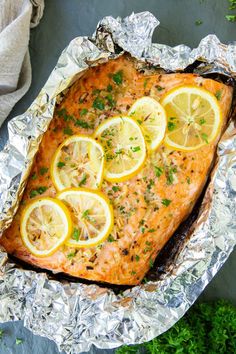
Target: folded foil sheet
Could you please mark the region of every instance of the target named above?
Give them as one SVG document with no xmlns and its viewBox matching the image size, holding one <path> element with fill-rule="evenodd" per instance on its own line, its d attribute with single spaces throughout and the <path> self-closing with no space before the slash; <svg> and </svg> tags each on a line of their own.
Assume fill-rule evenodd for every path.
<svg viewBox="0 0 236 354">
<path fill-rule="evenodd" d="M 127 290 L 122 294 L 116 295 L 113 290 L 94 285 L 86 285 L 81 283 L 55 280 L 44 272 L 22 269 L 7 258 L 7 253 L 0 252 L 0 322 L 23 319 L 24 325 L 35 333 L 53 339 L 61 350 L 71 353 L 78 353 L 95 347 L 102 348 L 113 348 L 125 344 L 139 343 L 150 340 L 164 332 L 183 316 L 229 256 L 236 242 L 236 132 L 232 121 L 218 146 L 218 162 L 214 170 L 200 210 L 199 216 L 191 230 L 191 234 L 178 254 L 173 266 L 173 270 L 158 280 Z M 29 173 L 33 158 L 37 150 L 43 134 L 46 130 L 53 116 L 54 108 L 60 94 L 89 67 L 116 57 L 126 51 L 141 61 L 161 67 L 168 71 L 182 70 L 198 60 L 200 64 L 196 70 L 206 73 L 221 73 L 232 78 L 236 78 L 236 43 L 224 45 L 213 35 L 209 35 L 201 41 L 198 47 L 192 50 L 183 44 L 173 48 L 159 44 L 152 44 L 152 34 L 159 22 L 149 11 L 136 14 L 132 14 L 123 20 L 106 17 L 98 25 L 97 30 L 92 38 L 82 37 L 75 38 L 62 53 L 56 66 L 39 95 L 25 113 L 12 119 L 8 126 L 9 134 L 9 141 L 0 155 L 0 222 L 2 231 L 9 225 L 17 208 Z"/>
</svg>

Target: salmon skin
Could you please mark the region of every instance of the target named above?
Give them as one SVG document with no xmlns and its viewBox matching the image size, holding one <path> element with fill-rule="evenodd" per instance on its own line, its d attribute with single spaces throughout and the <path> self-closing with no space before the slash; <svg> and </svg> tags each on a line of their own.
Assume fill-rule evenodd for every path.
<svg viewBox="0 0 236 354">
<path fill-rule="evenodd" d="M 57 147 L 69 136 L 73 134 L 92 135 L 97 126 L 106 119 L 116 115 L 127 114 L 128 110 L 135 100 L 143 96 L 150 96 L 158 100 L 169 90 L 179 85 L 192 84 L 200 86 L 215 94 L 220 91 L 219 103 L 222 111 L 224 123 L 226 123 L 232 100 L 232 88 L 216 81 L 193 74 L 186 73 L 161 74 L 156 71 L 150 75 L 137 71 L 135 60 L 126 55 L 119 58 L 89 69 L 84 75 L 72 85 L 56 109 L 53 118 L 47 131 L 44 135 L 34 161 L 21 203 L 11 225 L 4 233 L 0 242 L 7 252 L 22 260 L 38 267 L 58 272 L 63 272 L 73 276 L 100 282 L 122 285 L 134 285 L 139 284 L 152 265 L 157 255 L 181 223 L 191 212 L 206 182 L 214 157 L 217 141 L 192 152 L 174 151 L 162 145 L 151 155 L 147 157 L 144 167 L 140 173 L 127 181 L 114 184 L 104 181 L 101 189 L 108 197 L 113 205 L 115 221 L 113 231 L 102 245 L 84 249 L 73 249 L 63 244 L 53 255 L 43 258 L 38 258 L 32 255 L 24 245 L 21 238 L 19 226 L 23 208 L 27 203 L 40 195 L 55 197 L 56 191 L 49 174 L 50 163 Z M 169 205 L 162 205 L 166 198 L 170 201 Z"/>
</svg>

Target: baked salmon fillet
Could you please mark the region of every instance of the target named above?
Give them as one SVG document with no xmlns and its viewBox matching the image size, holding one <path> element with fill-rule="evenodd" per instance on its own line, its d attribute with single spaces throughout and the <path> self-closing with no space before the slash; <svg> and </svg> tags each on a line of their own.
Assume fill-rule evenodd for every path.
<svg viewBox="0 0 236 354">
<path fill-rule="evenodd" d="M 20 234 L 20 222 L 22 211 L 27 203 L 40 195 L 55 197 L 56 191 L 49 173 L 51 161 L 58 146 L 71 134 L 92 135 L 97 126 L 109 117 L 125 114 L 136 99 L 149 95 L 158 100 L 172 88 L 182 85 L 196 85 L 202 87 L 216 95 L 222 112 L 223 120 L 222 130 L 226 123 L 232 100 L 232 88 L 219 82 L 190 73 L 179 73 L 163 74 L 154 70 L 148 74 L 137 69 L 135 60 L 124 54 L 119 58 L 89 69 L 86 73 L 71 86 L 55 109 L 54 116 L 47 131 L 43 137 L 30 174 L 20 205 L 11 225 L 4 233 L 0 242 L 7 252 L 24 261 L 35 266 L 57 272 L 62 272 L 73 276 L 95 281 L 126 285 L 135 285 L 140 283 L 160 251 L 181 223 L 191 212 L 205 184 L 211 168 L 220 134 L 215 141 L 191 152 L 171 150 L 163 144 L 154 152 L 146 158 L 145 165 L 139 173 L 127 181 L 118 183 L 111 183 L 104 180 L 100 190 L 108 196 L 114 210 L 114 227 L 108 238 L 100 245 L 88 248 L 73 248 L 63 245 L 52 255 L 42 258 L 37 257 L 30 253 L 23 243 Z M 122 80 L 118 75 L 122 72 Z"/>
</svg>

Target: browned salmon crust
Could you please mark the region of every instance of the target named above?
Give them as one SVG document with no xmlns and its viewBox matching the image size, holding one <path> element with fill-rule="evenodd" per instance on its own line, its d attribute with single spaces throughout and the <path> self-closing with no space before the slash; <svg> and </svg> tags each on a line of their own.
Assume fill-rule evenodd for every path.
<svg viewBox="0 0 236 354">
<path fill-rule="evenodd" d="M 84 76 L 73 84 L 63 100 L 57 108 L 48 130 L 44 135 L 34 162 L 21 204 L 10 227 L 6 230 L 0 242 L 9 253 L 29 263 L 39 267 L 59 272 L 64 272 L 74 276 L 92 280 L 117 284 L 134 285 L 140 283 L 159 252 L 181 223 L 191 211 L 206 181 L 213 159 L 217 141 L 193 152 L 173 151 L 162 145 L 152 156 L 148 156 L 144 168 L 139 174 L 128 181 L 115 184 L 118 188 L 113 188 L 114 184 L 103 181 L 102 190 L 108 197 L 113 205 L 115 218 L 114 228 L 107 241 L 96 247 L 84 249 L 73 249 L 63 245 L 51 256 L 44 258 L 38 258 L 32 255 L 22 243 L 19 229 L 21 214 L 24 206 L 37 195 L 56 197 L 56 192 L 49 174 L 50 163 L 57 147 L 71 134 L 82 134 L 91 135 L 99 123 L 112 116 L 119 114 L 125 114 L 135 100 L 145 95 L 153 97 L 158 100 L 171 88 L 184 84 L 193 84 L 201 86 L 215 94 L 220 92 L 219 102 L 225 123 L 231 105 L 232 89 L 224 84 L 192 74 L 177 73 L 173 74 L 159 74 L 145 75 L 137 71 L 133 60 L 127 56 L 122 57 L 88 70 Z"/>
</svg>

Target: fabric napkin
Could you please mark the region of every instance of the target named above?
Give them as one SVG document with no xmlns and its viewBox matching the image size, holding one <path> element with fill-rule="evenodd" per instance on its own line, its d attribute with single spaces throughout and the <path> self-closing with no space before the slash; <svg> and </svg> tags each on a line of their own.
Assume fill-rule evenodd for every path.
<svg viewBox="0 0 236 354">
<path fill-rule="evenodd" d="M 28 45 L 29 44 L 30 28 L 37 26 L 43 14 L 44 6 L 44 0 L 0 0 L 0 127 L 18 100 L 26 93 L 30 86 L 31 82 L 31 69 Z"/>
</svg>

